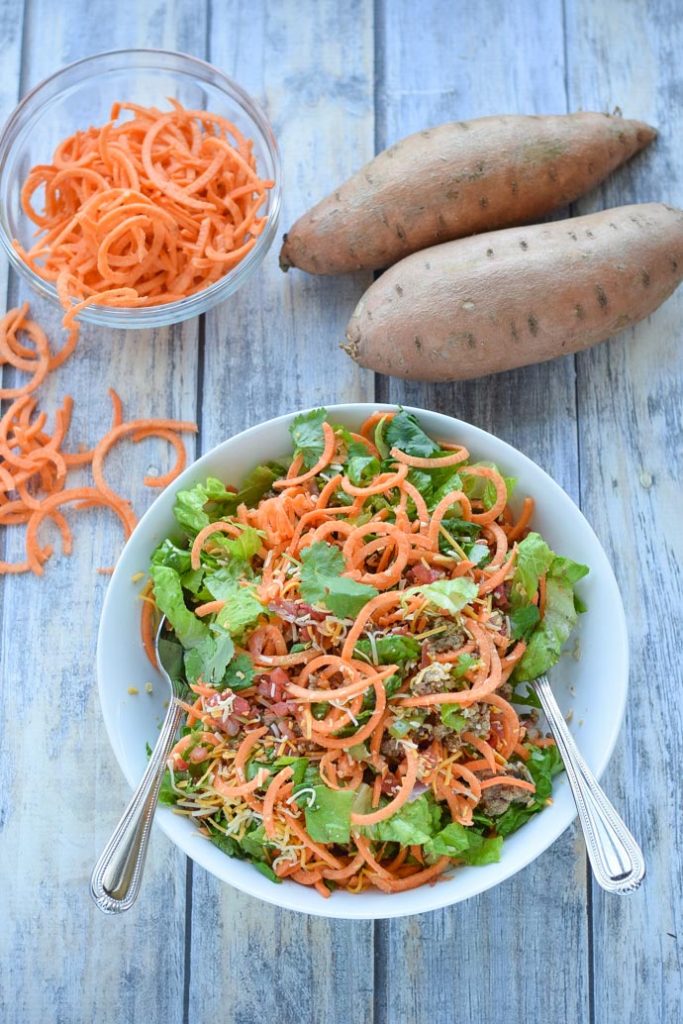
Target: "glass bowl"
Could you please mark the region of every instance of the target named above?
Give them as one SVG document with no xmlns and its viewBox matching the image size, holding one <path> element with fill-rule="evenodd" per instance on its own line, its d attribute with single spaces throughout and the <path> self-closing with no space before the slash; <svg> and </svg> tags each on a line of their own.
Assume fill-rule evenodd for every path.
<svg viewBox="0 0 683 1024">
<path fill-rule="evenodd" d="M 238 85 L 211 64 L 182 53 L 151 49 L 130 49 L 101 53 L 67 65 L 27 93 L 7 122 L 0 137 L 0 240 L 13 267 L 39 292 L 61 306 L 54 285 L 43 280 L 26 265 L 12 245 L 13 238 L 25 246 L 31 245 L 36 227 L 21 209 L 20 189 L 33 165 L 50 162 L 57 143 L 78 130 L 108 122 L 113 102 L 122 100 L 169 109 L 168 97 L 176 98 L 187 107 L 213 112 L 231 120 L 252 143 L 259 176 L 276 181 L 268 192 L 264 214 L 269 218 L 255 245 L 239 264 L 206 289 L 170 304 L 136 308 L 88 306 L 79 314 L 82 321 L 110 328 L 146 328 L 168 325 L 197 316 L 233 294 L 259 267 L 275 236 L 281 201 L 281 172 L 278 148 L 271 126 L 259 105 Z"/>
</svg>

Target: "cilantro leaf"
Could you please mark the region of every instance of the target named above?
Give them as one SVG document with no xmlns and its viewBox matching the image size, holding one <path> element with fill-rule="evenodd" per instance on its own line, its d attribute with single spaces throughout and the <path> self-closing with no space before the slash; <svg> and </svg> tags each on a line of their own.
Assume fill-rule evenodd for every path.
<svg viewBox="0 0 683 1024">
<path fill-rule="evenodd" d="M 389 449 L 395 447 L 407 454 L 420 457 L 428 457 L 440 451 L 439 445 L 424 432 L 418 420 L 413 414 L 401 409 L 387 425 L 384 431 L 384 438 Z"/>
<path fill-rule="evenodd" d="M 397 635 L 378 636 L 374 640 L 374 651 L 370 640 L 364 639 L 357 641 L 354 652 L 368 658 L 378 665 L 394 664 L 400 666 L 419 658 L 421 651 L 421 643 L 411 636 Z M 375 652 L 378 660 L 374 661 Z"/>
<path fill-rule="evenodd" d="M 232 658 L 227 666 L 225 673 L 221 681 L 222 688 L 230 687 L 234 693 L 251 686 L 256 673 L 251 657 L 245 653 L 241 653 Z"/>
<path fill-rule="evenodd" d="M 461 714 L 462 708 L 456 704 L 442 704 L 440 707 L 440 713 L 442 724 L 451 729 L 457 733 L 464 731 L 468 724 L 468 720 Z"/>
<path fill-rule="evenodd" d="M 361 487 L 369 485 L 374 478 L 380 473 L 381 466 L 379 460 L 373 456 L 367 447 L 361 443 L 352 440 L 348 445 L 348 453 L 346 467 L 346 474 L 353 485 Z"/>
<path fill-rule="evenodd" d="M 322 427 L 327 415 L 326 409 L 320 408 L 297 415 L 292 422 L 289 429 L 294 448 L 294 455 L 303 454 L 303 462 L 306 469 L 313 467 L 323 453 L 325 441 Z"/>
<path fill-rule="evenodd" d="M 311 545 L 302 551 L 302 563 L 300 592 L 304 600 L 311 603 L 324 603 L 329 610 L 341 617 L 354 617 L 368 601 L 377 595 L 378 591 L 373 587 L 359 583 L 341 575 L 346 569 L 344 557 L 338 548 L 321 541 Z"/>
<path fill-rule="evenodd" d="M 451 613 L 457 613 L 477 596 L 478 590 L 477 584 L 463 577 L 452 579 L 441 579 L 429 584 L 408 588 L 404 591 L 405 595 L 419 593 L 431 603 Z"/>
</svg>

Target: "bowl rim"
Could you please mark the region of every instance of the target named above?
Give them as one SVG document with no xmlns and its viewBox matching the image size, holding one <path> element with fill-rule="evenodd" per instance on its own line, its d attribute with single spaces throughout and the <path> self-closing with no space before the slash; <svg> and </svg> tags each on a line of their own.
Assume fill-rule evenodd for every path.
<svg viewBox="0 0 683 1024">
<path fill-rule="evenodd" d="M 271 207 L 265 228 L 258 237 L 255 245 L 238 264 L 207 288 L 173 302 L 143 307 L 112 307 L 101 305 L 88 306 L 78 315 L 81 322 L 107 327 L 124 329 L 152 327 L 181 321 L 206 311 L 196 306 L 211 307 L 221 300 L 224 291 L 234 292 L 260 264 L 274 241 L 282 205 L 282 163 L 278 143 L 271 123 L 260 102 L 235 80 L 208 61 L 187 52 L 151 47 L 106 49 L 63 65 L 32 87 L 18 102 L 0 129 L 0 181 L 4 172 L 10 148 L 11 136 L 27 107 L 50 85 L 79 67 L 94 65 L 108 58 L 136 55 L 153 57 L 161 55 L 181 60 L 218 76 L 225 91 L 231 94 L 258 129 L 263 138 L 273 164 L 274 187 L 268 193 Z M 5 223 L 5 214 L 0 210 L 0 242 L 13 268 L 25 278 L 34 289 L 61 308 L 56 288 L 33 271 L 16 252 Z"/>
<path fill-rule="evenodd" d="M 357 902 L 340 908 L 323 899 L 306 907 L 299 905 L 297 885 L 264 887 L 266 880 L 257 872 L 239 881 L 228 876 L 232 858 L 226 857 L 226 870 L 219 874 L 213 861 L 214 847 L 207 843 L 193 843 L 192 838 L 176 831 L 178 819 L 169 808 L 160 808 L 154 819 L 174 845 L 219 880 L 249 895 L 280 908 L 334 920 L 383 920 L 420 914 L 449 907 L 497 887 L 533 863 L 569 828 L 576 817 L 574 801 L 533 846 L 533 852 L 513 859 L 494 881 L 487 882 L 486 870 L 460 867 L 460 871 L 475 871 L 477 880 L 466 893 L 448 893 L 448 882 L 384 897 L 378 912 L 363 910 L 365 895 L 354 896 Z M 618 636 L 614 646 L 621 656 L 621 664 L 615 666 L 614 678 L 622 681 L 621 690 L 610 698 L 612 715 L 599 752 L 590 765 L 599 780 L 607 767 L 622 729 L 628 696 L 630 657 L 626 618 L 620 591 L 611 564 L 599 539 L 581 510 L 571 497 L 539 464 L 509 443 L 482 428 L 447 414 L 414 406 L 401 405 L 408 412 L 436 417 L 450 424 L 455 433 L 463 426 L 485 445 L 491 438 L 517 462 L 542 474 L 553 498 L 570 505 L 581 520 L 591 542 L 602 555 L 607 580 L 613 591 L 613 627 Z M 203 467 L 235 443 L 248 444 L 251 435 L 266 428 L 284 428 L 297 416 L 314 408 L 309 406 L 259 422 L 221 441 L 185 468 L 182 474 L 158 495 L 142 517 L 124 546 L 106 591 L 101 611 L 97 641 L 96 666 L 100 704 L 106 731 L 117 762 L 131 788 L 138 784 L 138 776 L 131 771 L 118 747 L 113 720 L 104 713 L 107 669 L 104 657 L 104 638 L 114 614 L 112 610 L 116 583 L 123 573 L 123 555 L 136 536 L 153 519 L 164 495 L 202 479 Z M 349 402 L 324 405 L 329 415 L 352 418 L 375 411 L 395 411 L 398 403 L 376 402 Z M 419 906 L 412 906 L 416 893 L 420 893 Z"/>
</svg>

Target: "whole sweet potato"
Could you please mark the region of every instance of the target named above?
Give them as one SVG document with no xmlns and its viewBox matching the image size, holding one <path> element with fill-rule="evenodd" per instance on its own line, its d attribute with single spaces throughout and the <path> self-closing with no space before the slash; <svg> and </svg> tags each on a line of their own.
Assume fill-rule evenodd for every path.
<svg viewBox="0 0 683 1024">
<path fill-rule="evenodd" d="M 348 324 L 346 349 L 360 365 L 390 375 L 417 380 L 447 380 L 472 378 L 546 360 L 582 349 L 606 339 L 650 314 L 674 291 L 683 278 L 683 211 L 655 203 L 610 209 L 587 216 L 523 228 L 514 228 L 446 243 L 407 257 L 384 273 L 364 294 Z"/>
<path fill-rule="evenodd" d="M 285 236 L 279 259 L 283 270 L 294 266 L 317 275 L 386 267 L 409 254 L 432 245 L 477 233 L 535 221 L 593 189 L 611 172 L 652 141 L 657 132 L 645 123 L 598 113 L 579 113 L 555 116 L 500 116 L 446 124 L 409 136 L 377 156 L 340 187 L 301 217 Z"/>
</svg>

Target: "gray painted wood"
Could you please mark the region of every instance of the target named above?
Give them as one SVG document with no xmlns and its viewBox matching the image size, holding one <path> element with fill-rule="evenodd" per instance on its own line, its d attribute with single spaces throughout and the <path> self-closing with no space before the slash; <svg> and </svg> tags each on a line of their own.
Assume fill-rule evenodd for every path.
<svg viewBox="0 0 683 1024">
<path fill-rule="evenodd" d="M 275 3 L 251 6 L 235 3 L 213 4 L 209 59 L 262 100 L 280 143 L 286 187 L 282 230 L 315 199 L 373 155 L 372 18 L 368 3 L 303 5 L 304 18 L 293 17 L 293 7 Z M 190 981 L 190 1017 L 199 1007 L 205 1020 L 222 1016 L 230 1006 L 231 1020 L 242 1024 L 271 1019 L 304 1024 L 361 1022 L 372 1019 L 373 931 L 372 923 L 329 922 L 266 906 L 227 887 L 195 865 L 193 869 Z M 278 243 L 267 256 L 262 272 L 233 298 L 206 316 L 203 371 L 202 444 L 204 450 L 252 423 L 298 407 L 358 399 L 372 400 L 372 376 L 359 370 L 335 345 L 357 296 L 369 282 L 367 274 L 338 280 L 313 279 L 297 272 L 284 275 L 277 264 Z M 261 57 L 255 60 L 251 39 L 262 39 Z M 215 970 L 215 949 L 221 949 L 221 972 Z"/>
<path fill-rule="evenodd" d="M 582 842 L 573 828 L 534 864 L 496 890 L 453 908 L 410 920 L 378 924 L 376 1023 L 389 1024 L 397 1020 L 494 1020 L 500 1015 L 504 992 L 504 1015 L 511 1020 L 586 1020 L 589 998 L 585 855 Z M 566 110 L 561 3 L 536 2 L 524 5 L 524 18 L 517 5 L 500 2 L 487 3 L 485 18 L 479 5 L 442 2 L 393 4 L 382 4 L 378 117 L 378 150 L 409 133 L 437 123 L 497 113 L 554 113 Z M 571 358 L 460 384 L 434 386 L 379 379 L 382 396 L 442 411 L 470 421 L 507 439 L 545 467 L 576 498 L 578 494 L 574 365 Z M 553 985 L 543 984 L 543 963 L 553 963 Z M 536 964 L 529 974 L 523 965 Z"/>
<path fill-rule="evenodd" d="M 629 618 L 631 655 L 631 695 L 624 731 L 605 781 L 644 841 L 649 874 L 646 886 L 633 900 L 611 900 L 595 890 L 592 909 L 595 1021 L 671 1021 L 683 1019 L 681 952 L 683 945 L 683 833 L 679 779 L 683 748 L 683 720 L 680 709 L 682 676 L 677 643 L 683 624 L 682 545 L 679 526 L 683 475 L 683 423 L 681 409 L 683 295 L 680 291 L 639 327 L 578 357 L 579 438 L 582 505 L 611 557 Z M 606 207 L 642 200 L 659 200 L 683 207 L 683 118 L 675 57 L 683 43 L 679 5 L 672 3 L 647 4 L 644 0 L 614 8 L 573 0 L 567 4 L 568 85 L 573 105 L 606 110 L 621 107 L 625 115 L 641 118 L 657 126 L 661 135 L 654 146 L 603 187 L 594 202 L 579 203 L 580 212 L 590 212 L 597 203 Z"/>
<path fill-rule="evenodd" d="M 631 625 L 633 691 L 625 729 L 606 784 L 645 842 L 650 872 L 644 892 L 628 900 L 607 899 L 587 887 L 583 843 L 574 829 L 518 877 L 464 905 L 409 920 L 376 925 L 308 919 L 268 907 L 223 886 L 184 859 L 159 832 L 154 834 L 143 893 L 135 910 L 121 920 L 106 919 L 90 906 L 86 887 L 92 865 L 128 794 L 107 742 L 96 694 L 93 663 L 98 616 L 106 583 L 93 566 L 113 561 L 120 541 L 117 524 L 93 511 L 76 521 L 74 555 L 49 564 L 45 580 L 0 578 L 0 863 L 5 884 L 0 952 L 0 1018 L 7 1023 L 185 1021 L 384 1024 L 506 1019 L 652 1024 L 681 1019 L 681 829 L 678 779 L 683 748 L 677 641 L 681 623 L 681 332 L 683 297 L 677 296 L 633 333 L 578 357 L 464 384 L 424 387 L 370 378 L 335 347 L 367 276 L 322 280 L 278 272 L 275 246 L 255 281 L 205 320 L 165 331 L 112 336 L 86 329 L 78 354 L 40 392 L 49 409 L 69 390 L 77 400 L 74 436 L 82 438 L 109 417 L 105 387 L 119 384 L 129 412 L 200 418 L 202 449 L 258 420 L 300 405 L 378 397 L 439 408 L 496 432 L 538 460 L 580 502 L 612 557 Z M 135 45 L 177 47 L 211 59 L 263 100 L 281 144 L 285 179 L 283 230 L 311 203 L 386 144 L 432 123 L 503 111 L 540 112 L 621 107 L 627 115 L 650 119 L 663 132 L 658 144 L 577 208 L 581 210 L 640 199 L 664 199 L 683 206 L 677 4 L 580 0 L 476 5 L 442 0 L 335 3 L 168 0 L 56 4 L 38 0 L 21 0 L 0 0 L 0 119 L 20 93 L 61 64 L 98 50 Z M 111 460 L 112 477 L 125 472 L 140 511 L 153 497 L 140 483 L 143 473 L 166 467 L 168 455 L 150 442 Z M 41 320 L 57 329 L 59 312 L 34 302 Z M 19 556 L 19 538 L 10 531 L 3 556 Z M 663 751 L 654 751 L 650 737 L 666 735 Z M 11 302 L 26 291 L 11 279 Z"/>
<path fill-rule="evenodd" d="M 160 832 L 153 835 L 143 892 L 137 907 L 122 919 L 107 919 L 93 906 L 87 891 L 93 864 L 130 795 L 109 746 L 101 719 L 94 667 L 97 624 L 107 579 L 95 573 L 95 566 L 111 564 L 122 544 L 119 528 L 107 514 L 91 511 L 74 516 L 74 554 L 48 564 L 44 579 L 12 576 L 0 581 L 0 638 L 3 754 L 0 763 L 0 860 L 5 887 L 0 985 L 4 991 L 0 1018 L 9 1024 L 50 1020 L 61 1022 L 183 1021 L 186 860 Z M 53 410 L 67 392 L 76 398 L 76 413 L 72 437 L 90 442 L 112 416 L 106 387 L 119 387 L 127 413 L 194 417 L 196 404 L 196 356 L 198 324 L 190 323 L 176 329 L 111 335 L 93 329 L 84 330 L 78 351 L 41 389 L 41 403 Z M 120 46 L 163 45 L 203 52 L 206 28 L 203 4 L 150 5 L 73 2 L 57 9 L 49 0 L 32 0 L 27 8 L 22 85 L 25 90 L 63 64 L 96 51 Z M 144 473 L 169 466 L 168 452 L 153 443 L 146 447 L 129 445 L 111 462 L 111 479 L 126 480 L 137 510 L 144 510 L 154 495 L 141 485 Z M 11 299 L 29 297 L 41 323 L 58 335 L 61 316 L 57 309 L 36 301 L 12 281 Z M 19 531 L 10 531 L 6 557 L 19 557 Z"/>
</svg>

